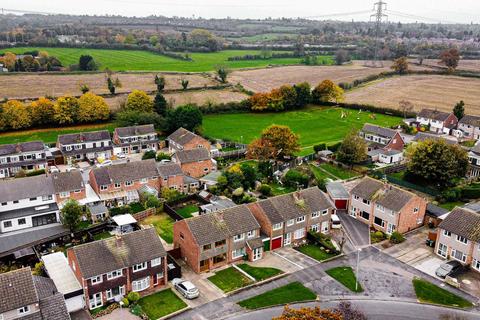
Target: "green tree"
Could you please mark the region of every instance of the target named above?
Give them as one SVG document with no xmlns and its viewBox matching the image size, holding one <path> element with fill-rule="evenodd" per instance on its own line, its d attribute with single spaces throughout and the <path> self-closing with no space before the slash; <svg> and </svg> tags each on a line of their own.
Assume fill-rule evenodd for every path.
<svg viewBox="0 0 480 320">
<path fill-rule="evenodd" d="M 182 127 L 190 131 L 194 131 L 201 126 L 203 121 L 203 117 L 201 112 L 199 108 L 195 105 L 184 105 L 167 111 L 167 118 L 168 132 L 173 132 L 179 128 Z"/>
<path fill-rule="evenodd" d="M 255 187 L 255 181 L 256 183 L 258 177 L 258 173 L 257 169 L 253 166 L 247 163 L 242 163 L 240 166 L 243 176 L 243 181 L 242 183 L 245 190 L 247 190 L 251 189 Z"/>
<path fill-rule="evenodd" d="M 301 187 L 308 187 L 309 180 L 309 176 L 295 169 L 290 169 L 285 175 L 283 179 L 284 184 L 287 186 L 296 188 Z"/>
<path fill-rule="evenodd" d="M 153 103 L 155 112 L 164 117 L 167 115 L 167 108 L 168 104 L 166 100 L 161 91 L 157 91 Z"/>
<path fill-rule="evenodd" d="M 279 89 L 281 97 L 283 102 L 283 106 L 285 110 L 291 110 L 296 108 L 297 106 L 297 92 L 293 86 L 287 85 L 282 85 Z"/>
<path fill-rule="evenodd" d="M 218 77 L 222 83 L 226 83 L 228 75 L 231 72 L 224 66 L 217 66 L 216 68 L 216 72 Z"/>
<path fill-rule="evenodd" d="M 57 100 L 54 106 L 54 120 L 59 124 L 71 124 L 76 122 L 79 108 L 79 103 L 77 98 L 70 96 L 65 96 L 57 99 Z"/>
<path fill-rule="evenodd" d="M 162 74 L 161 76 L 155 75 L 154 83 L 155 83 L 157 87 L 157 91 L 159 91 L 160 92 L 164 90 L 166 83 L 165 77 Z"/>
<path fill-rule="evenodd" d="M 146 92 L 138 90 L 134 90 L 128 95 L 127 100 L 125 106 L 125 110 L 128 110 L 142 112 L 153 112 L 153 103 L 152 99 L 148 96 Z"/>
<path fill-rule="evenodd" d="M 459 120 L 463 118 L 465 114 L 465 104 L 463 100 L 461 100 L 454 106 L 453 111 L 454 114 L 457 118 Z"/>
<path fill-rule="evenodd" d="M 82 93 L 83 94 L 84 94 L 90 91 L 90 89 L 88 85 L 87 84 L 84 84 L 80 85 L 80 90 Z"/>
<path fill-rule="evenodd" d="M 65 204 L 61 210 L 61 217 L 63 224 L 70 228 L 71 231 L 75 230 L 75 229 L 78 225 L 83 214 L 83 210 L 80 204 L 75 200 L 69 199 Z"/>
<path fill-rule="evenodd" d="M 82 71 L 93 71 L 98 69 L 98 67 L 94 60 L 94 58 L 90 55 L 81 55 L 79 59 L 79 69 Z"/>
<path fill-rule="evenodd" d="M 183 90 L 187 90 L 189 84 L 189 80 L 185 79 L 181 79 L 181 85 Z"/>
<path fill-rule="evenodd" d="M 335 56 L 335 63 L 338 65 L 342 65 L 346 62 L 351 60 L 347 51 L 343 49 L 340 49 L 336 51 Z"/>
<path fill-rule="evenodd" d="M 114 83 L 110 77 L 108 77 L 107 80 L 107 87 L 111 94 L 114 95 L 116 91 L 116 85 L 115 87 Z"/>
<path fill-rule="evenodd" d="M 17 100 L 10 100 L 3 104 L 2 108 L 2 112 L 1 114 L 3 122 L 6 127 L 14 130 L 27 128 L 32 125 L 32 120 L 30 112 L 29 107 Z"/>
<path fill-rule="evenodd" d="M 465 177 L 468 169 L 468 155 L 466 151 L 458 145 L 452 145 L 448 144 L 443 140 L 427 140 L 414 145 L 410 146 L 406 153 L 408 161 L 407 171 L 407 175 L 428 184 L 436 184 L 439 188 L 444 188 L 455 184 L 455 180 L 461 178 Z"/>
<path fill-rule="evenodd" d="M 367 145 L 364 139 L 359 136 L 357 131 L 351 130 L 344 139 L 337 153 L 337 159 L 341 162 L 351 165 L 362 162 L 367 160 Z"/>
<path fill-rule="evenodd" d="M 151 37 L 150 35 L 149 42 L 150 44 L 155 47 L 158 44 L 159 40 L 158 36 L 154 35 L 152 35 Z"/>
<path fill-rule="evenodd" d="M 296 92 L 296 96 L 297 100 L 296 104 L 297 108 L 302 108 L 308 104 L 311 100 L 311 87 L 309 83 L 307 82 L 304 82 L 294 85 L 294 88 Z"/>
<path fill-rule="evenodd" d="M 344 90 L 330 80 L 323 80 L 312 92 L 312 99 L 314 103 L 331 102 L 339 102 L 343 101 L 344 97 Z"/>
</svg>

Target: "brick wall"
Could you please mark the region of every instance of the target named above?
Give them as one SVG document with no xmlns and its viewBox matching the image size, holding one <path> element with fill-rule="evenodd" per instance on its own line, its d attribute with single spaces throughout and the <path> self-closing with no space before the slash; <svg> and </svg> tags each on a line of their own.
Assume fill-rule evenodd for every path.
<svg viewBox="0 0 480 320">
<path fill-rule="evenodd" d="M 387 145 L 385 148 L 388 149 L 392 149 L 402 151 L 404 148 L 404 142 L 402 138 L 398 132 L 395 135 Z"/>
<path fill-rule="evenodd" d="M 407 203 L 407 204 L 399 213 L 397 228 L 397 232 L 404 233 L 422 226 L 424 221 L 427 203 L 424 199 L 416 196 Z M 418 212 L 414 213 L 414 208 L 419 208 Z M 420 221 L 420 223 L 417 222 Z"/>
<path fill-rule="evenodd" d="M 200 249 L 192 235 L 186 222 L 182 220 L 182 221 L 176 221 L 173 227 L 174 238 L 173 240 L 174 248 L 180 248 L 182 258 L 184 258 L 186 262 L 194 271 L 198 273 L 200 272 L 199 263 Z"/>
<path fill-rule="evenodd" d="M 195 178 L 199 178 L 207 174 L 212 171 L 212 162 L 209 158 L 208 160 L 201 161 L 190 163 L 181 163 L 181 168 L 183 172 L 187 175 Z"/>
</svg>

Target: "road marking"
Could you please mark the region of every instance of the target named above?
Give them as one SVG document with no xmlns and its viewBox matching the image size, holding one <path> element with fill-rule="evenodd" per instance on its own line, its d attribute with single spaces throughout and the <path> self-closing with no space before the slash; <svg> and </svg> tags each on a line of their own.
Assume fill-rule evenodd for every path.
<svg viewBox="0 0 480 320">
<path fill-rule="evenodd" d="M 272 251 L 272 253 L 283 259 L 292 264 L 303 270 L 304 268 L 304 267 L 285 257 L 281 255 L 274 251 Z"/>
</svg>

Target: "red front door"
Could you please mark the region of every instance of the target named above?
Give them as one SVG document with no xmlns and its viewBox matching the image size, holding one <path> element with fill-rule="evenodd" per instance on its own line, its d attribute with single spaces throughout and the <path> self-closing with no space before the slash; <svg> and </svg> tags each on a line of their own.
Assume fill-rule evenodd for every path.
<svg viewBox="0 0 480 320">
<path fill-rule="evenodd" d="M 271 250 L 274 250 L 280 248 L 282 245 L 282 236 L 279 237 L 271 240 Z"/>
</svg>

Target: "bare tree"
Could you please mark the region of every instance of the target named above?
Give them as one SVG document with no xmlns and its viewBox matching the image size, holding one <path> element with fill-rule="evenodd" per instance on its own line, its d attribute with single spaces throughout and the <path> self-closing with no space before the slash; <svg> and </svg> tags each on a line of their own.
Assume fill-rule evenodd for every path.
<svg viewBox="0 0 480 320">
<path fill-rule="evenodd" d="M 403 112 L 404 118 L 406 118 L 407 114 L 408 113 L 413 111 L 414 107 L 413 103 L 407 100 L 401 100 L 399 103 L 399 110 Z"/>
</svg>

